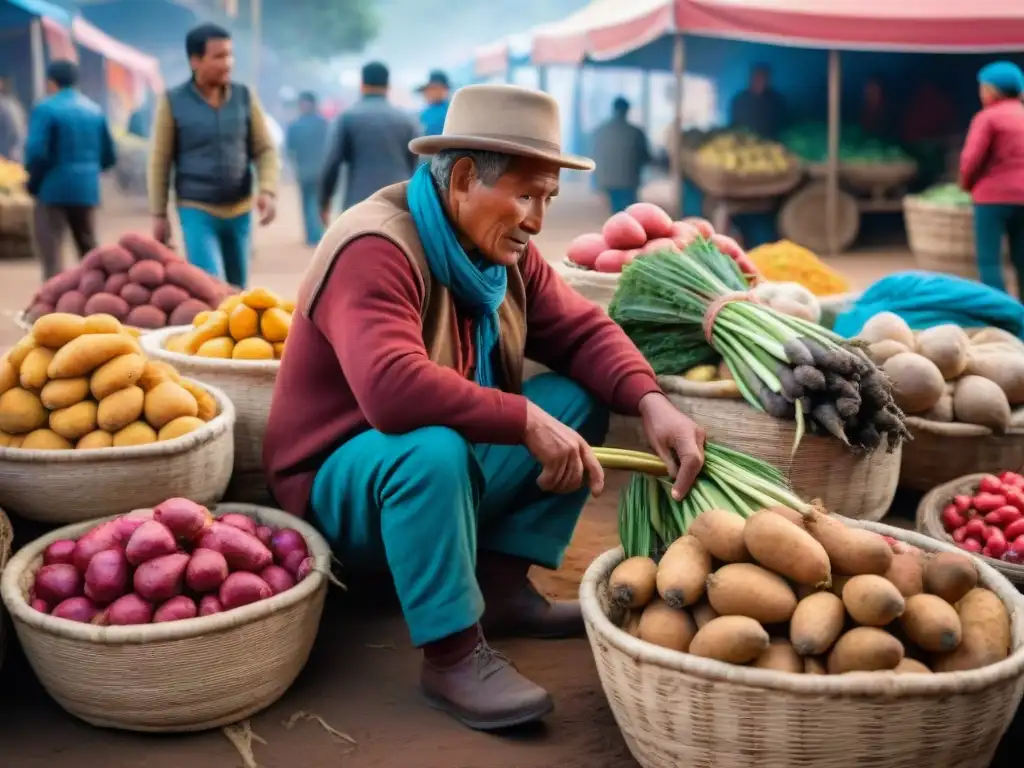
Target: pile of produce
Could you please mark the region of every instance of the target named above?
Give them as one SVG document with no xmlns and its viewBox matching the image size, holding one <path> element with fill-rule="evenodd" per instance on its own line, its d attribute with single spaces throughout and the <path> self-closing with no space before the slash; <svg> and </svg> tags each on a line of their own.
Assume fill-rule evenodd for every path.
<svg viewBox="0 0 1024 768">
<path fill-rule="evenodd" d="M 182 378 L 174 368 L 162 362 L 149 360 L 143 354 L 136 337 L 126 331 L 117 319 L 109 315 L 82 316 L 54 312 L 38 319 L 30 332 L 0 358 L 0 447 L 45 450 L 91 449 L 134 446 L 175 439 L 196 430 L 215 417 L 219 410 L 213 395 L 193 382 Z"/>
<path fill-rule="evenodd" d="M 795 162 L 782 144 L 766 140 L 752 134 L 743 132 L 727 131 L 714 136 L 700 146 L 695 155 L 697 162 L 707 167 L 741 176 L 775 176 L 788 172 Z"/>
<path fill-rule="evenodd" d="M 4 193 L 21 190 L 28 179 L 28 175 L 23 166 L 17 163 L 0 156 L 0 193 Z"/>
<path fill-rule="evenodd" d="M 962 189 L 957 183 L 943 183 L 931 187 L 917 195 L 917 199 L 936 205 L 953 208 L 964 208 L 973 206 L 973 201 L 970 193 Z"/>
<path fill-rule="evenodd" d="M 225 612 L 263 600 L 291 589 L 311 573 L 315 563 L 301 534 L 292 528 L 273 529 L 241 514 L 226 514 L 215 520 L 207 509 L 187 499 L 172 498 L 149 510 L 139 510 L 98 525 L 76 541 L 62 539 L 47 546 L 28 598 L 33 609 L 64 619 L 101 625 L 134 625 L 183 620 Z"/>
<path fill-rule="evenodd" d="M 943 510 L 941 520 L 944 528 L 959 547 L 973 553 L 1019 565 L 1024 565 L 1024 476 L 1016 472 L 1007 471 L 998 476 L 986 475 L 980 481 L 974 495 L 963 494 L 955 496 Z"/>
<path fill-rule="evenodd" d="M 159 242 L 143 235 L 127 234 L 116 244 L 100 246 L 88 254 L 79 266 L 63 272 L 47 281 L 36 295 L 26 313 L 29 323 L 54 311 L 79 315 L 108 314 L 133 327 L 147 329 L 189 324 L 199 312 L 211 309 L 236 290 L 189 263 Z"/>
<path fill-rule="evenodd" d="M 988 427 L 999 435 L 1010 427 L 1013 406 L 1024 405 L 1024 342 L 999 328 L 985 328 L 971 337 L 960 327 L 950 324 L 937 326 L 915 333 L 901 317 L 885 311 L 872 317 L 863 327 L 858 338 L 869 344 L 868 351 L 892 382 L 892 398 L 903 412 L 934 421 L 967 423 Z"/>
<path fill-rule="evenodd" d="M 625 613 L 621 628 L 641 640 L 676 651 L 728 663 L 799 674 L 842 674 L 850 672 L 925 674 L 977 669 L 1006 659 L 1011 649 L 1010 616 L 997 594 L 978 585 L 979 574 L 971 557 L 953 553 L 927 554 L 865 530 L 847 527 L 816 508 L 802 513 L 779 506 L 758 510 L 745 520 L 729 511 L 710 508 L 694 520 L 687 534 L 673 542 L 659 562 L 645 556 L 626 559 L 611 573 L 609 587 L 612 604 Z"/>
<path fill-rule="evenodd" d="M 226 298 L 215 310 L 199 312 L 192 321 L 193 330 L 172 337 L 166 345 L 169 351 L 202 357 L 245 360 L 280 360 L 290 328 L 294 306 L 292 302 L 283 301 L 272 292 L 264 288 L 256 288 Z"/>
<path fill-rule="evenodd" d="M 840 162 L 861 164 L 883 164 L 912 161 L 911 157 L 899 146 L 865 134 L 859 126 L 851 124 L 842 127 L 840 133 L 839 156 Z M 790 152 L 810 163 L 825 163 L 828 159 L 828 132 L 827 125 L 820 123 L 808 123 L 793 127 L 785 132 L 782 138 L 782 142 Z"/>
<path fill-rule="evenodd" d="M 748 252 L 748 256 L 763 278 L 770 281 L 787 282 L 795 282 L 810 290 L 816 296 L 826 296 L 844 293 L 850 291 L 850 285 L 844 276 L 824 263 L 811 251 L 788 240 L 782 240 L 777 242 L 760 246 Z"/>
<path fill-rule="evenodd" d="M 624 270 L 608 313 L 624 329 L 659 374 L 676 374 L 703 363 L 711 363 L 722 357 L 744 399 L 757 410 L 780 419 L 796 419 L 795 451 L 808 424 L 815 433 L 832 435 L 857 450 L 872 451 L 885 443 L 893 451 L 907 435 L 902 413 L 893 401 L 888 380 L 863 351 L 821 326 L 750 300 L 747 279 L 733 260 L 708 240 L 698 239 L 682 254 L 660 251 L 635 260 Z"/>
<path fill-rule="evenodd" d="M 716 234 L 708 223 L 700 218 L 675 221 L 659 206 L 648 203 L 637 203 L 610 217 L 603 226 L 601 232 L 580 235 L 568 245 L 567 259 L 578 267 L 609 273 L 618 273 L 639 255 L 661 251 L 682 251 L 701 236 L 711 238 L 720 249 L 738 259 L 746 258 L 738 243 L 727 236 Z"/>
</svg>

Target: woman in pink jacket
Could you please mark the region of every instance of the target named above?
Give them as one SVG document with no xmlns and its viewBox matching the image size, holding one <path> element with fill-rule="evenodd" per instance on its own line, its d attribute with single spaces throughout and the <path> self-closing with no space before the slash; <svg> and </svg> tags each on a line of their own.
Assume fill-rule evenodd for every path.
<svg viewBox="0 0 1024 768">
<path fill-rule="evenodd" d="M 991 287 L 1005 291 L 1001 259 L 1003 237 L 1008 237 L 1011 259 L 1017 273 L 1019 298 L 1024 299 L 1024 104 L 1021 99 L 1024 89 L 1024 73 L 1013 63 L 1003 61 L 990 64 L 981 69 L 978 76 L 982 109 L 972 120 L 960 160 L 961 184 L 973 197 L 976 253 L 981 281 Z"/>
</svg>

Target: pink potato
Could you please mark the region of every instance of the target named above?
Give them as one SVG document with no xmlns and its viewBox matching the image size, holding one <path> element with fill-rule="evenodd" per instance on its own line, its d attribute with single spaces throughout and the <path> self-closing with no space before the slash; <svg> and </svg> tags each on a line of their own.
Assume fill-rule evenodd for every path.
<svg viewBox="0 0 1024 768">
<path fill-rule="evenodd" d="M 223 612 L 224 610 L 218 597 L 214 595 L 205 595 L 200 599 L 199 608 L 199 616 L 207 616 Z"/>
<path fill-rule="evenodd" d="M 198 614 L 198 610 L 195 602 L 190 597 L 180 595 L 171 598 L 156 609 L 153 615 L 152 622 L 157 623 L 195 618 Z"/>
<path fill-rule="evenodd" d="M 192 298 L 188 298 L 172 310 L 169 318 L 168 325 L 173 326 L 190 325 L 197 314 L 202 311 L 206 311 L 210 309 L 210 305 L 198 299 Z"/>
<path fill-rule="evenodd" d="M 80 282 L 81 276 L 83 270 L 80 266 L 60 273 L 46 281 L 41 288 L 38 296 L 39 300 L 49 304 L 56 304 L 61 297 L 68 292 L 76 290 Z"/>
<path fill-rule="evenodd" d="M 34 582 L 34 596 L 52 605 L 82 594 L 83 582 L 82 575 L 75 566 L 65 563 L 57 563 L 50 565 L 44 565 L 36 574 Z"/>
<path fill-rule="evenodd" d="M 177 307 L 190 298 L 187 292 L 179 287 L 165 284 L 155 289 L 152 293 L 151 300 L 152 305 L 169 314 L 174 312 Z"/>
<path fill-rule="evenodd" d="M 296 575 L 301 564 L 308 558 L 308 554 L 299 550 L 294 550 L 279 562 L 281 566 L 292 575 Z"/>
<path fill-rule="evenodd" d="M 599 272 L 610 273 L 617 273 L 621 272 L 626 260 L 629 251 L 619 250 L 608 250 L 599 255 L 594 265 L 594 269 Z"/>
<path fill-rule="evenodd" d="M 270 598 L 273 594 L 271 587 L 261 578 L 254 573 L 244 572 L 235 572 L 230 574 L 219 590 L 219 598 L 224 610 L 230 610 L 262 600 Z"/>
<path fill-rule="evenodd" d="M 119 296 L 131 307 L 137 307 L 148 303 L 151 298 L 151 290 L 137 283 L 129 282 L 120 289 Z"/>
<path fill-rule="evenodd" d="M 257 526 L 256 536 L 264 545 L 269 547 L 274 530 L 271 526 L 263 525 Z"/>
<path fill-rule="evenodd" d="M 295 577 L 281 566 L 271 565 L 260 572 L 260 576 L 270 587 L 275 595 L 288 590 L 295 586 L 296 582 Z"/>
<path fill-rule="evenodd" d="M 101 260 L 103 269 L 109 274 L 128 272 L 135 262 L 134 256 L 122 246 L 116 244 L 104 245 L 100 250 L 102 251 Z"/>
<path fill-rule="evenodd" d="M 757 269 L 747 256 L 745 252 L 738 242 L 732 238 L 721 234 L 715 234 L 710 240 L 722 253 L 732 258 L 742 272 L 748 275 L 757 275 Z"/>
<path fill-rule="evenodd" d="M 76 568 L 84 574 L 92 557 L 99 552 L 113 548 L 119 548 L 123 546 L 118 527 L 117 521 L 113 520 L 101 524 L 88 532 L 78 539 L 73 555 L 73 561 Z"/>
<path fill-rule="evenodd" d="M 51 614 L 56 617 L 78 622 L 87 623 L 92 622 L 99 612 L 99 608 L 88 598 L 82 596 L 77 596 L 63 601 L 54 608 Z"/>
<path fill-rule="evenodd" d="M 213 550 L 221 553 L 232 570 L 257 573 L 273 563 L 273 558 L 270 550 L 255 537 L 229 525 L 215 521 L 199 541 L 199 547 Z"/>
<path fill-rule="evenodd" d="M 153 519 L 153 513 L 151 509 L 139 509 L 121 516 L 116 519 L 117 530 L 122 541 L 128 542 L 132 535 L 142 524 Z"/>
<path fill-rule="evenodd" d="M 181 593 L 186 569 L 190 559 L 187 553 L 175 553 L 156 558 L 145 562 L 136 569 L 133 580 L 135 592 L 141 597 L 152 602 L 162 602 Z"/>
<path fill-rule="evenodd" d="M 642 250 L 642 253 L 656 253 L 662 251 L 666 251 L 679 252 L 680 249 L 672 238 L 658 238 L 649 241 Z"/>
<path fill-rule="evenodd" d="M 151 622 L 153 617 L 153 605 L 134 593 L 129 593 L 117 599 L 107 607 L 94 623 L 113 626 L 121 626 L 147 624 Z"/>
<path fill-rule="evenodd" d="M 245 515 L 238 513 L 228 513 L 216 518 L 217 521 L 239 529 L 253 536 L 257 536 L 257 523 L 251 518 Z"/>
<path fill-rule="evenodd" d="M 185 580 L 187 587 L 194 592 L 202 594 L 217 591 L 229 574 L 229 569 L 227 561 L 222 553 L 209 549 L 197 548 L 193 553 L 186 569 Z"/>
<path fill-rule="evenodd" d="M 709 240 L 715 233 L 714 226 L 706 219 L 698 217 L 685 217 L 681 223 L 688 224 L 697 230 L 701 237 Z"/>
<path fill-rule="evenodd" d="M 85 595 L 94 602 L 98 604 L 106 604 L 111 603 L 125 594 L 128 589 L 130 578 L 129 566 L 124 552 L 120 548 L 105 550 L 97 554 L 91 559 L 85 574 Z"/>
<path fill-rule="evenodd" d="M 56 301 L 55 306 L 55 312 L 83 315 L 85 311 L 85 307 L 87 300 L 83 294 L 76 290 L 71 290 L 61 295 Z"/>
<path fill-rule="evenodd" d="M 610 248 L 602 235 L 597 233 L 589 233 L 578 236 L 570 242 L 567 248 L 566 255 L 569 260 L 578 266 L 590 269 L 599 255 Z"/>
<path fill-rule="evenodd" d="M 300 582 L 307 578 L 312 573 L 315 568 L 315 560 L 311 557 L 305 557 L 296 570 L 296 581 Z"/>
<path fill-rule="evenodd" d="M 626 208 L 625 212 L 640 223 L 649 239 L 671 237 L 673 220 L 662 208 L 652 203 L 638 202 Z"/>
<path fill-rule="evenodd" d="M 303 536 L 296 530 L 289 528 L 285 528 L 277 531 L 271 536 L 270 549 L 276 562 L 280 564 L 284 562 L 291 553 L 298 551 L 304 555 L 308 554 L 308 546 Z"/>
<path fill-rule="evenodd" d="M 212 516 L 207 508 L 188 499 L 177 497 L 166 500 L 155 507 L 153 511 L 153 519 L 167 527 L 178 539 L 186 541 L 193 541 L 203 534 L 213 521 Z"/>
<path fill-rule="evenodd" d="M 57 540 L 52 543 L 44 550 L 43 557 L 44 566 L 59 563 L 73 564 L 73 555 L 76 544 L 75 540 Z"/>
<path fill-rule="evenodd" d="M 104 290 L 107 279 L 106 273 L 99 269 L 87 269 L 82 274 L 78 290 L 87 298 Z"/>
<path fill-rule="evenodd" d="M 175 553 L 178 548 L 174 535 L 167 526 L 155 520 L 149 520 L 142 523 L 131 536 L 126 545 L 125 552 L 128 560 L 132 565 L 137 566 L 151 559 Z"/>
<path fill-rule="evenodd" d="M 127 273 L 117 273 L 108 277 L 103 291 L 110 294 L 118 295 L 124 286 L 131 282 Z"/>
<path fill-rule="evenodd" d="M 47 602 L 39 598 L 33 598 L 30 602 L 30 607 L 34 610 L 46 614 L 50 613 L 50 607 Z"/>
<path fill-rule="evenodd" d="M 643 226 L 634 218 L 625 212 L 620 212 L 612 216 L 605 222 L 601 233 L 610 249 L 626 250 L 643 247 L 648 238 Z"/>
</svg>

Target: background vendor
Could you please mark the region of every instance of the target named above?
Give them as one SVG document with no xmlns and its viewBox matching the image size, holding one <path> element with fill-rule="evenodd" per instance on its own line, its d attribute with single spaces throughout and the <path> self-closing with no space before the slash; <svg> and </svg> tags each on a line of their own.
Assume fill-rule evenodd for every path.
<svg viewBox="0 0 1024 768">
<path fill-rule="evenodd" d="M 974 204 L 975 245 L 981 282 L 991 287 L 1005 291 L 1002 267 L 1002 244 L 1005 236 L 1008 240 L 1011 260 L 1017 273 L 1018 297 L 1024 297 L 1024 103 L 1020 100 L 1024 90 L 1024 75 L 1018 65 L 1001 60 L 981 68 L 978 77 L 980 98 L 983 106 L 971 123 L 960 160 L 960 179 L 962 187 L 971 193 Z"/>
<path fill-rule="evenodd" d="M 868 79 L 864 85 L 860 110 L 860 126 L 865 138 L 876 139 L 882 141 L 891 141 L 893 132 L 893 123 L 891 110 L 886 98 L 886 93 L 881 79 L 877 75 Z"/>
<path fill-rule="evenodd" d="M 612 214 L 620 212 L 638 201 L 643 169 L 652 159 L 647 137 L 641 128 L 629 122 L 630 102 L 620 95 L 614 100 L 611 118 L 599 127 L 594 135 L 595 181 L 598 189 L 607 197 Z"/>
<path fill-rule="evenodd" d="M 748 87 L 733 98 L 730 107 L 729 126 L 736 129 L 744 129 L 764 138 L 774 140 L 778 138 L 787 123 L 787 108 L 784 97 L 771 86 L 771 70 L 766 64 L 758 64 L 752 69 Z"/>
</svg>

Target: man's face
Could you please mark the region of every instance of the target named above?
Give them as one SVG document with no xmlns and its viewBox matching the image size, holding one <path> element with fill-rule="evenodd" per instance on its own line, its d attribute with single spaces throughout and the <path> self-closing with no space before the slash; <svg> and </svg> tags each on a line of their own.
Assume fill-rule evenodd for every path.
<svg viewBox="0 0 1024 768">
<path fill-rule="evenodd" d="M 234 63 L 232 41 L 228 39 L 212 39 L 207 41 L 204 55 L 200 57 L 192 57 L 191 62 L 192 68 L 203 82 L 212 85 L 223 86 L 229 84 Z"/>
<path fill-rule="evenodd" d="M 487 187 L 476 179 L 472 161 L 464 158 L 457 162 L 453 172 L 449 200 L 456 226 L 479 250 L 488 261 L 505 266 L 514 266 L 524 256 L 530 238 L 540 233 L 548 207 L 558 192 L 560 169 L 555 165 L 538 160 L 517 159 L 493 187 Z"/>
<path fill-rule="evenodd" d="M 315 112 L 316 107 L 315 103 L 309 100 L 300 100 L 298 105 L 300 115 L 306 115 L 311 114 Z"/>
<path fill-rule="evenodd" d="M 424 97 L 429 104 L 434 104 L 441 103 L 447 100 L 449 95 L 449 90 L 442 85 L 434 84 L 432 85 L 428 85 L 424 90 Z"/>
<path fill-rule="evenodd" d="M 764 93 L 767 89 L 769 84 L 769 78 L 768 73 L 762 70 L 757 70 L 752 73 L 750 84 L 750 90 L 758 94 Z"/>
</svg>

